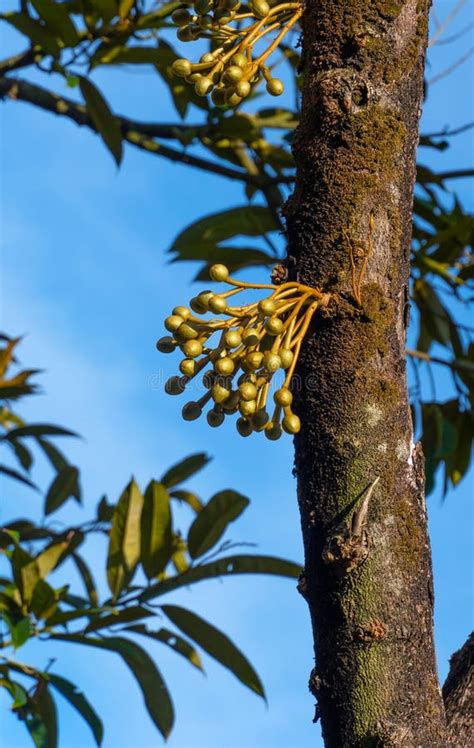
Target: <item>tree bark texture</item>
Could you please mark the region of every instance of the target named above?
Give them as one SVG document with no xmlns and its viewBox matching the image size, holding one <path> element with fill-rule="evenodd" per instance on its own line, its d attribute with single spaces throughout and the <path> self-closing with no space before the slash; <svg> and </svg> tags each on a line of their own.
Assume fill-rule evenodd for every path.
<svg viewBox="0 0 474 748">
<path fill-rule="evenodd" d="M 288 266 L 290 277 L 332 294 L 331 303 L 315 317 L 302 351 L 295 386 L 295 406 L 303 426 L 295 441 L 295 460 L 306 566 L 299 585 L 311 612 L 316 662 L 310 680 L 327 747 L 412 746 L 435 748 L 447 745 L 445 714 L 436 672 L 433 642 L 433 599 L 431 563 L 424 495 L 423 458 L 420 445 L 414 445 L 405 371 L 405 336 L 408 317 L 408 288 L 415 158 L 423 88 L 423 74 L 430 0 L 307 0 L 303 21 L 303 94 L 301 123 L 293 139 L 297 171 L 296 190 L 285 208 L 289 243 Z"/>
</svg>

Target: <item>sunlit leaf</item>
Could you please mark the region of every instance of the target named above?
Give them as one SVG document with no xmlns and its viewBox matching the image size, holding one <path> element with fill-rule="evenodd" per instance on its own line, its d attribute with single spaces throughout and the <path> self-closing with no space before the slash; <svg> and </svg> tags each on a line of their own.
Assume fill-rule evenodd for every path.
<svg viewBox="0 0 474 748">
<path fill-rule="evenodd" d="M 110 536 L 107 564 L 107 574 L 108 584 L 115 600 L 122 590 L 130 583 L 140 556 L 140 520 L 143 503 L 143 498 L 136 483 L 133 479 L 122 494 L 114 511 Z"/>
<path fill-rule="evenodd" d="M 157 576 L 166 567 L 171 555 L 171 549 L 172 533 L 169 495 L 164 485 L 155 481 L 151 481 L 146 489 L 141 517 L 141 550 L 140 557 L 146 576 L 150 579 Z"/>
<path fill-rule="evenodd" d="M 161 628 L 157 631 L 150 631 L 144 624 L 137 624 L 139 625 L 129 626 L 123 630 L 143 635 L 155 640 L 166 645 L 189 661 L 194 666 L 201 671 L 203 670 L 201 660 L 198 653 L 190 643 L 177 634 L 165 628 Z"/>
</svg>

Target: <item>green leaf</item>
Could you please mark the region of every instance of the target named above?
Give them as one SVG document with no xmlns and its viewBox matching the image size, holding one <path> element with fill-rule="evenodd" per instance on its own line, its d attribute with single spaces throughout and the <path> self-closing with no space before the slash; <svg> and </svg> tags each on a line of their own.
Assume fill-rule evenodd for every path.
<svg viewBox="0 0 474 748">
<path fill-rule="evenodd" d="M 31 633 L 31 625 L 30 621 L 28 617 L 24 617 L 15 625 L 10 628 L 12 643 L 15 650 L 19 649 L 29 638 Z"/>
<path fill-rule="evenodd" d="M 249 499 L 235 491 L 228 489 L 215 494 L 196 517 L 189 530 L 187 539 L 190 556 L 194 559 L 202 555 L 216 544 L 226 530 L 229 523 L 237 519 L 250 503 Z"/>
<path fill-rule="evenodd" d="M 194 613 L 181 607 L 170 605 L 165 605 L 160 608 L 165 614 L 184 634 L 192 639 L 210 655 L 228 669 L 245 685 L 260 696 L 265 699 L 263 686 L 256 672 L 248 660 L 226 635 Z"/>
<path fill-rule="evenodd" d="M 15 29 L 29 38 L 33 46 L 38 46 L 46 53 L 56 57 L 58 56 L 60 51 L 58 43 L 54 35 L 37 21 L 29 17 L 27 14 L 10 12 L 2 14 L 1 18 L 11 24 Z"/>
<path fill-rule="evenodd" d="M 57 565 L 59 560 L 63 555 L 67 549 L 69 544 L 62 542 L 60 543 L 52 544 L 36 557 L 36 562 L 38 566 L 40 577 L 45 579 L 48 575 Z"/>
<path fill-rule="evenodd" d="M 48 680 L 53 687 L 73 706 L 87 723 L 92 731 L 95 741 L 98 746 L 102 745 L 103 735 L 103 725 L 101 720 L 89 701 L 81 691 L 80 692 L 75 684 L 59 675 L 52 673 L 48 673 Z"/>
<path fill-rule="evenodd" d="M 119 122 L 114 116 L 102 94 L 92 82 L 84 77 L 80 77 L 79 85 L 86 104 L 88 112 L 105 144 L 114 158 L 119 167 L 122 157 L 122 136 Z"/>
<path fill-rule="evenodd" d="M 293 578 L 297 578 L 301 572 L 302 567 L 292 562 L 271 556 L 241 555 L 227 557 L 200 566 L 196 566 L 179 575 L 169 578 L 147 588 L 140 597 L 140 601 L 143 602 L 168 593 L 176 589 L 189 586 L 203 580 L 224 576 L 244 574 L 268 574 Z"/>
<path fill-rule="evenodd" d="M 247 205 L 208 215 L 185 228 L 175 239 L 168 251 L 178 253 L 181 258 L 192 259 L 193 253 L 200 250 L 203 243 L 212 248 L 218 243 L 240 235 L 257 236 L 280 229 L 269 208 L 262 206 L 255 206 Z"/>
<path fill-rule="evenodd" d="M 165 683 L 157 667 L 147 653 L 137 644 L 121 637 L 111 637 L 100 639 L 78 635 L 60 634 L 53 634 L 52 638 L 62 641 L 68 641 L 111 651 L 118 653 L 133 673 L 142 691 L 147 709 L 154 723 L 165 739 L 169 736 L 174 722 L 174 712 L 171 698 Z"/>
<path fill-rule="evenodd" d="M 31 452 L 19 441 L 13 441 L 9 443 L 22 467 L 24 470 L 29 471 L 32 465 L 33 459 Z"/>
<path fill-rule="evenodd" d="M 87 564 L 81 556 L 77 553 L 73 553 L 72 557 L 84 584 L 90 603 L 95 607 L 98 603 L 98 594 L 92 574 Z"/>
<path fill-rule="evenodd" d="M 197 495 L 188 491 L 180 489 L 176 489 L 170 493 L 171 497 L 176 499 L 181 502 L 186 503 L 195 513 L 199 513 L 202 509 L 203 505 L 201 501 Z"/>
<path fill-rule="evenodd" d="M 77 467 L 66 465 L 56 476 L 53 480 L 48 490 L 45 501 L 45 514 L 48 515 L 56 511 L 72 496 L 79 502 L 81 501 L 81 496 L 79 484 L 79 472 Z"/>
<path fill-rule="evenodd" d="M 8 467 L 4 465 L 0 465 L 0 473 L 1 473 L 18 481 L 23 483 L 36 490 L 39 488 L 28 478 L 16 470 Z"/>
<path fill-rule="evenodd" d="M 56 610 L 58 602 L 55 590 L 46 582 L 40 578 L 34 588 L 30 606 L 32 610 L 38 619 L 46 619 L 52 616 Z"/>
<path fill-rule="evenodd" d="M 55 702 L 45 681 L 41 679 L 38 684 L 32 698 L 35 707 L 35 711 L 26 717 L 26 724 L 36 748 L 57 748 L 58 743 L 57 712 Z"/>
<path fill-rule="evenodd" d="M 274 265 L 277 258 L 261 250 L 252 248 L 240 247 L 229 247 L 221 245 L 210 247 L 204 244 L 200 248 L 196 247 L 193 251 L 193 256 L 189 257 L 181 255 L 176 256 L 173 261 L 204 260 L 206 263 L 199 271 L 194 280 L 203 281 L 209 281 L 209 267 L 216 262 L 225 264 L 232 274 L 246 267 L 255 267 L 259 266 L 266 267 Z"/>
<path fill-rule="evenodd" d="M 51 464 L 55 469 L 58 472 L 65 468 L 68 464 L 67 460 L 57 448 L 48 441 L 38 436 L 37 441 L 38 443 L 48 458 Z"/>
<path fill-rule="evenodd" d="M 29 553 L 28 553 L 20 546 L 16 544 L 11 557 L 11 561 L 14 579 L 19 590 L 24 603 L 28 604 L 31 600 L 34 590 L 40 578 L 39 570 L 36 562 Z"/>
<path fill-rule="evenodd" d="M 107 564 L 107 575 L 108 583 L 114 599 L 118 597 L 121 591 L 130 583 L 140 556 L 140 521 L 143 502 L 143 498 L 136 483 L 132 480 L 122 494 L 114 511 L 110 536 Z"/>
<path fill-rule="evenodd" d="M 48 424 L 32 424 L 34 425 L 25 426 L 13 429 L 6 434 L 3 438 L 10 441 L 22 437 L 35 436 L 33 437 L 52 436 L 68 436 L 77 437 L 78 434 L 60 427 Z"/>
<path fill-rule="evenodd" d="M 143 507 L 141 517 L 141 550 L 140 557 L 143 568 L 148 579 L 156 577 L 164 570 L 170 559 L 172 548 L 172 532 L 170 502 L 168 492 L 162 484 L 152 480 L 145 491 Z"/>
<path fill-rule="evenodd" d="M 142 65 L 149 64 L 155 65 L 160 61 L 161 53 L 156 47 L 142 46 L 127 47 L 114 45 L 104 45 L 99 54 L 94 55 L 93 67 L 100 65 L 142 64 Z"/>
<path fill-rule="evenodd" d="M 63 41 L 66 46 L 74 47 L 79 41 L 79 36 L 72 20 L 69 15 L 65 4 L 59 3 L 52 0 L 31 0 L 32 4 L 46 25 L 45 27 L 52 32 Z"/>
<path fill-rule="evenodd" d="M 188 457 L 171 467 L 162 477 L 160 482 L 167 488 L 170 488 L 185 481 L 204 467 L 212 459 L 205 453 L 197 453 Z"/>
<path fill-rule="evenodd" d="M 140 606 L 134 606 L 107 615 L 100 618 L 97 618 L 89 623 L 85 630 L 85 633 L 89 633 L 104 628 L 120 624 L 129 623 L 156 615 L 152 611 Z"/>
<path fill-rule="evenodd" d="M 128 15 L 130 11 L 134 6 L 135 0 L 119 0 L 118 7 L 120 19 L 125 19 Z"/>
<path fill-rule="evenodd" d="M 198 653 L 190 643 L 177 634 L 166 628 L 162 628 L 157 631 L 150 631 L 142 624 L 132 626 L 128 626 L 124 630 L 146 636 L 166 645 L 189 661 L 196 668 L 203 671 L 201 660 Z"/>
</svg>

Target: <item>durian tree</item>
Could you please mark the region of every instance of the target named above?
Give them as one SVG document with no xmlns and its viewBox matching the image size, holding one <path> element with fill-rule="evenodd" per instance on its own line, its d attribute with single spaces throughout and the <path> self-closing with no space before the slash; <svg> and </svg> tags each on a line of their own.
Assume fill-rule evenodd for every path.
<svg viewBox="0 0 474 748">
<path fill-rule="evenodd" d="M 242 184 L 247 202 L 222 213 L 213 212 L 183 230 L 170 247 L 173 261 L 201 262 L 196 280 L 230 284 L 230 289 L 207 288 L 171 311 L 164 324 L 169 334 L 157 341 L 160 352 L 181 351 L 180 374 L 166 382 L 167 393 L 179 396 L 193 377 L 203 377 L 203 397 L 184 404 L 184 420 L 197 419 L 209 402 L 207 421 L 212 428 L 236 414 L 237 438 L 258 431 L 272 441 L 285 431 L 295 435 L 295 461 L 305 558 L 298 588 L 308 604 L 314 633 L 315 663 L 310 679 L 326 746 L 441 745 L 471 743 L 465 716 L 471 642 L 455 660 L 442 700 L 436 672 L 432 632 L 432 577 L 425 500 L 442 472 L 445 491 L 459 483 L 468 470 L 472 439 L 473 338 L 455 315 L 473 291 L 472 217 L 443 193 L 448 181 L 472 175 L 472 168 L 435 173 L 416 160 L 416 148 L 445 148 L 449 132 L 419 136 L 430 0 L 307 0 L 305 4 L 198 0 L 195 4 L 104 0 L 61 2 L 31 0 L 3 13 L 2 20 L 25 36 L 25 48 L 0 63 L 0 95 L 10 102 L 26 102 L 98 133 L 119 164 L 124 144 Z M 96 68 L 152 65 L 170 91 L 180 120 L 172 123 L 144 122 L 117 114 L 93 81 Z M 408 402 L 406 356 L 417 371 L 420 365 L 450 370 L 453 397 L 444 402 L 418 394 Z M 267 97 L 281 95 L 285 86 L 274 70 L 282 62 L 288 66 L 297 104 L 275 109 Z M 268 283 L 244 282 L 237 277 L 242 267 L 273 267 Z M 417 348 L 405 348 L 410 304 L 416 309 Z M 265 242 L 238 247 L 234 238 L 242 236 Z M 51 89 L 51 75 L 60 87 Z"/>
</svg>

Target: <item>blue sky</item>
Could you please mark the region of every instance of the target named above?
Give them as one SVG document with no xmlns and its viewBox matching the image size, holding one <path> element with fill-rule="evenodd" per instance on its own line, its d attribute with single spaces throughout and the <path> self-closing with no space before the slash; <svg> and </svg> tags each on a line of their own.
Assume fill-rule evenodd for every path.
<svg viewBox="0 0 474 748">
<path fill-rule="evenodd" d="M 186 454 L 204 449 L 214 456 L 213 462 L 189 484 L 206 499 L 223 487 L 233 487 L 252 498 L 251 506 L 229 534 L 232 539 L 257 542 L 259 550 L 300 561 L 302 554 L 290 438 L 272 444 L 258 437 L 242 441 L 228 425 L 216 432 L 200 421 L 185 425 L 179 417 L 181 402 L 165 396 L 156 382 L 174 371 L 176 359 L 157 355 L 154 342 L 162 333 L 162 319 L 173 305 L 186 302 L 196 289 L 190 286 L 193 266 L 166 264 L 164 252 L 182 227 L 205 213 L 245 203 L 240 186 L 127 148 L 122 168 L 118 171 L 100 141 L 89 132 L 23 104 L 1 106 L 2 128 L 2 327 L 11 334 L 27 334 L 21 353 L 24 364 L 46 369 L 41 379 L 45 392 L 22 409 L 26 418 L 61 423 L 84 435 L 84 440 L 68 443 L 68 454 L 81 466 L 85 500 L 85 510 L 69 507 L 57 518 L 66 523 L 83 520 L 104 491 L 114 500 L 132 473 L 143 484 Z M 313 659 L 308 612 L 290 580 L 237 578 L 210 582 L 175 596 L 170 602 L 187 605 L 226 631 L 251 659 L 264 681 L 269 701 L 268 708 L 209 658 L 205 657 L 206 678 L 157 645 L 149 645 L 173 693 L 178 721 L 168 744 L 173 748 L 302 748 L 321 745 L 318 727 L 312 724 L 313 702 L 306 685 Z M 429 498 L 429 510 L 435 574 L 437 651 L 441 676 L 446 674 L 449 655 L 463 642 L 472 624 L 472 474 L 442 505 L 439 494 Z M 32 644 L 23 649 L 21 656 L 41 668 L 55 656 L 54 670 L 74 680 L 98 706 L 106 724 L 105 748 L 151 748 L 162 743 L 143 707 L 141 694 L 121 663 L 112 654 L 70 649 L 69 645 Z M 109 73 L 97 75 L 115 109 L 142 118 L 176 120 L 166 91 L 153 73 Z M 434 85 L 424 111 L 422 131 L 429 132 L 474 120 L 472 98 L 473 68 L 471 60 Z M 472 131 L 454 139 L 447 153 L 423 152 L 423 163 L 445 169 L 472 166 Z M 4 483 L 0 523 L 13 515 L 40 515 L 37 496 Z M 83 748 L 92 745 L 86 726 L 62 703 L 60 748 Z M 450 65 L 470 46 L 467 35 L 454 44 L 434 47 L 429 56 L 428 78 Z M 30 744 L 22 725 L 5 713 L 6 700 L 0 696 L 0 738 L 3 746 L 19 748 Z M 453 23 L 447 37 L 474 20 L 473 6 L 468 2 Z M 103 547 L 94 542 L 89 551 L 95 573 L 103 579 Z M 455 184 L 465 206 L 473 208 L 473 190 L 466 181 Z M 434 9 L 443 19 L 455 3 L 436 0 Z M 38 477 L 48 478 L 44 464 L 38 463 Z M 4 35 L 5 49 L 16 41 Z"/>
</svg>

